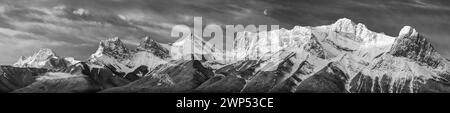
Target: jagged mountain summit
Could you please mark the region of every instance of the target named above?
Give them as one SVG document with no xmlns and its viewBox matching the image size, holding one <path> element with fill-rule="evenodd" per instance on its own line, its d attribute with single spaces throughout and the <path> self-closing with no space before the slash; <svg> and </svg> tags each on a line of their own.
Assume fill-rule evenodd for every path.
<svg viewBox="0 0 450 113">
<path fill-rule="evenodd" d="M 61 68 L 52 59 L 60 59 L 50 50 L 43 50 L 28 58 L 22 58 L 13 66 L 4 66 L 0 71 L 4 72 L 0 86 L 2 92 L 96 92 L 107 93 L 122 92 L 166 93 L 181 92 L 185 93 L 192 92 L 251 93 L 414 93 L 443 92 L 450 93 L 450 62 L 437 52 L 427 38 L 410 26 L 406 26 L 401 29 L 398 36 L 389 36 L 369 30 L 363 23 L 356 23 L 349 19 L 343 18 L 329 25 L 317 26 L 297 26 L 290 30 L 284 29 L 256 33 L 248 32 L 240 32 L 233 41 L 234 45 L 231 50 L 223 51 L 216 48 L 214 44 L 208 44 L 195 35 L 181 38 L 170 45 L 158 43 L 149 37 L 144 37 L 138 47 L 134 49 L 128 49 L 118 37 L 101 41 L 98 50 L 85 61 L 69 63 Z M 26 82 L 13 77 L 22 73 L 31 73 L 16 77 L 27 77 Z M 257 35 L 262 33 L 270 35 Z M 198 52 L 189 53 L 193 50 Z"/>
<path fill-rule="evenodd" d="M 445 61 L 446 60 L 442 57 L 440 55 L 426 38 L 418 33 L 415 29 L 410 27 L 411 26 L 405 26 L 400 32 L 398 38 L 389 52 L 391 54 L 394 56 L 402 57 L 406 57 L 410 59 L 414 60 L 422 64 L 430 66 L 437 68 L 438 66 L 442 66 L 441 61 Z"/>
<path fill-rule="evenodd" d="M 17 62 L 13 64 L 13 66 L 18 67 L 28 67 L 37 68 L 56 69 L 63 68 L 68 66 L 71 65 L 78 63 L 79 61 L 76 60 L 72 57 L 61 58 L 56 55 L 51 49 L 45 48 L 44 49 L 40 49 L 38 52 L 31 56 L 27 57 L 21 56 L 21 57 Z"/>
<path fill-rule="evenodd" d="M 170 56 L 170 51 L 167 49 L 170 48 L 166 45 L 159 43 L 155 41 L 151 38 L 147 36 L 148 37 L 143 38 L 142 42 L 141 42 L 137 48 L 137 51 L 147 51 L 154 54 L 156 56 L 162 59 L 168 59 Z"/>
</svg>

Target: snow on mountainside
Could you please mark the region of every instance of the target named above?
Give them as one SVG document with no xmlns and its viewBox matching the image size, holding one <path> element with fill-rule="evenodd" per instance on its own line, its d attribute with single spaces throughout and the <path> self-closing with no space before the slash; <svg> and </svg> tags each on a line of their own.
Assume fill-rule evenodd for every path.
<svg viewBox="0 0 450 113">
<path fill-rule="evenodd" d="M 389 87 L 383 92 L 417 92 L 417 86 L 407 83 L 412 78 L 423 81 L 434 78 L 441 78 L 438 73 L 450 72 L 446 70 L 440 72 L 432 71 L 435 68 L 423 67 L 416 62 L 408 60 L 412 58 L 414 59 L 418 57 L 408 55 L 401 57 L 395 57 L 390 54 L 399 45 L 398 43 L 404 39 L 389 36 L 368 30 L 365 25 L 360 23 L 356 24 L 347 18 L 343 18 L 333 24 L 315 27 L 308 27 L 297 26 L 290 30 L 283 29 L 257 33 L 245 32 L 239 33 L 234 42 L 234 49 L 226 52 L 227 65 L 212 68 L 218 76 L 224 75 L 226 76 L 213 79 L 221 79 L 214 82 L 208 81 L 207 84 L 212 85 L 216 88 L 223 89 L 227 87 L 237 88 L 241 92 L 349 92 L 381 92 L 378 90 L 371 90 L 381 87 L 372 85 L 363 85 L 368 83 L 372 83 L 384 76 L 389 76 L 387 80 L 383 81 Z M 214 47 L 209 45 L 205 47 L 202 41 L 195 41 L 196 36 L 182 38 L 174 43 L 175 50 L 185 52 L 191 49 L 200 53 L 199 51 L 207 51 L 204 53 L 213 53 Z M 233 78 L 245 80 L 246 83 L 238 86 L 229 86 L 221 80 L 226 80 Z M 429 45 L 427 41 L 421 42 L 415 40 L 417 45 L 426 45 L 421 47 L 434 49 Z M 184 57 L 203 57 L 208 55 L 197 55 L 191 56 L 189 53 L 184 55 L 178 55 Z M 332 89 L 322 89 L 331 86 L 339 86 L 340 90 Z M 174 68 L 175 65 L 169 65 L 160 68 L 165 69 Z M 435 53 L 425 52 L 429 49 L 422 50 L 428 55 L 435 56 Z M 196 89 L 206 93 L 204 87 L 208 88 L 209 86 L 201 85 L 203 89 Z M 425 61 L 420 59 L 429 57 L 424 56 L 415 61 Z M 202 60 L 210 61 L 215 59 L 206 59 L 202 58 Z M 328 77 L 338 77 L 336 76 L 344 77 L 331 79 Z M 400 86 L 409 87 L 406 91 L 404 87 L 399 89 Z M 361 79 L 361 77 L 372 78 L 374 79 Z M 354 90 L 356 89 L 372 89 L 370 90 Z M 424 53 L 419 51 L 417 54 L 422 55 Z M 188 46 L 194 46 L 197 48 L 191 48 Z M 127 90 L 133 86 L 127 86 Z M 321 81 L 327 83 L 316 83 Z M 119 91 L 120 87 L 114 89 Z M 325 84 L 321 87 L 319 84 Z M 320 87 L 311 87 L 319 85 Z M 340 84 L 332 84 L 338 82 Z"/>
<path fill-rule="evenodd" d="M 141 66 L 147 66 L 149 70 L 157 66 L 166 62 L 170 55 L 169 50 L 160 44 L 154 41 L 150 37 L 145 37 L 136 50 L 128 50 L 123 43 L 118 37 L 113 38 L 101 41 L 99 47 L 95 53 L 91 55 L 89 62 L 97 65 L 104 66 L 108 67 L 115 71 L 122 73 L 129 73 L 134 71 Z"/>
<path fill-rule="evenodd" d="M 243 93 L 264 92 L 282 92 L 301 93 L 308 92 L 323 93 L 327 92 L 342 93 L 410 93 L 433 92 L 450 92 L 450 62 L 440 55 L 426 38 L 410 26 L 406 26 L 402 29 L 397 37 L 388 36 L 384 34 L 371 31 L 363 24 L 354 22 L 346 18 L 342 18 L 329 25 L 317 26 L 297 26 L 290 30 L 282 29 L 255 33 L 251 32 L 240 32 L 233 41 L 233 46 L 231 50 L 223 51 L 194 35 L 181 38 L 170 45 L 161 44 L 146 36 L 135 50 L 129 50 L 118 37 L 101 41 L 98 50 L 85 62 L 80 62 L 65 70 L 82 70 L 81 74 L 90 79 L 94 80 L 96 85 L 90 87 L 83 76 L 72 76 L 65 80 L 73 79 L 83 84 L 82 90 L 103 90 L 100 92 L 239 92 Z M 44 50 L 38 54 L 26 59 L 22 59 L 14 65 L 54 68 L 53 62 L 51 66 L 45 66 L 49 59 L 57 58 L 53 52 Z M 42 91 L 33 89 L 49 83 L 53 83 L 52 79 L 47 79 L 17 92 Z M 66 61 L 75 61 L 69 58 L 65 58 Z M 69 89 L 63 91 L 74 91 Z M 55 92 L 59 91 L 49 90 Z"/>
<path fill-rule="evenodd" d="M 362 24 L 356 24 L 348 19 L 344 18 L 331 25 L 314 27 L 308 27 L 297 26 L 290 30 L 283 29 L 266 32 L 260 32 L 260 33 L 269 35 L 259 35 L 256 33 L 245 32 L 238 36 L 235 41 L 235 49 L 227 55 L 238 60 L 247 59 L 241 57 L 247 57 L 264 56 L 264 54 L 269 54 L 269 55 L 286 48 L 301 47 L 311 41 L 317 40 L 315 44 L 311 45 L 312 42 L 306 47 L 313 47 L 309 50 L 314 50 L 321 51 L 322 48 L 325 54 L 317 53 L 323 58 L 327 57 L 330 58 L 338 56 L 344 53 L 352 53 L 369 59 L 387 51 L 394 42 L 395 38 L 370 31 Z M 316 44 L 318 48 L 314 48 Z"/>
<path fill-rule="evenodd" d="M 441 57 L 439 53 L 437 53 L 437 52 L 428 40 L 420 34 L 413 28 L 410 27 L 410 26 L 406 26 L 400 31 L 399 36 L 392 48 L 392 49 L 388 52 L 394 56 L 402 57 L 406 57 L 414 60 L 417 61 L 421 64 L 427 65 L 436 68 L 439 66 L 442 66 L 441 61 L 445 61 L 445 58 Z"/>
<path fill-rule="evenodd" d="M 13 66 L 18 67 L 26 67 L 41 68 L 54 69 L 63 68 L 77 63 L 80 62 L 71 57 L 61 58 L 56 55 L 51 49 L 40 49 L 38 52 L 31 56 L 26 58 L 22 56 L 17 62 L 13 64 Z"/>
<path fill-rule="evenodd" d="M 351 86 L 353 86 L 349 91 L 356 92 L 375 92 L 404 93 L 427 92 L 448 92 L 449 90 L 447 83 L 450 78 L 450 71 L 449 62 L 438 53 L 432 46 L 428 40 L 421 35 L 414 29 L 409 26 L 405 26 L 400 32 L 391 49 L 381 56 L 375 59 L 369 67 L 362 70 L 352 81 Z M 444 84 L 435 85 L 436 82 Z"/>
</svg>

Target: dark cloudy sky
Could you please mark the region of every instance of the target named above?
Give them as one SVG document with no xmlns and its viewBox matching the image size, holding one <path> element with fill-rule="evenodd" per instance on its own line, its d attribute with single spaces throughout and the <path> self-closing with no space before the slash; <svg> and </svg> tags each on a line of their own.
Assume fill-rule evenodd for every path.
<svg viewBox="0 0 450 113">
<path fill-rule="evenodd" d="M 149 35 L 158 41 L 165 43 L 176 40 L 168 36 L 173 25 L 181 24 L 192 25 L 194 16 L 202 16 L 205 24 L 217 24 L 221 25 L 232 24 L 269 24 L 273 24 L 290 29 L 295 25 L 308 26 L 313 26 L 329 24 L 340 18 L 347 17 L 359 23 L 364 23 L 370 29 L 377 32 L 382 32 L 395 37 L 401 28 L 406 25 L 412 26 L 430 39 L 442 54 L 450 57 L 450 4 L 450 0 L 0 0 L 0 64 L 10 64 L 16 61 L 22 55 L 27 56 L 32 54 L 40 48 L 51 48 L 60 56 L 72 56 L 78 59 L 85 59 L 97 49 L 99 41 L 108 37 L 117 36 L 130 46 L 137 45 L 142 37 Z M 266 8 L 268 15 L 263 13 Z"/>
</svg>

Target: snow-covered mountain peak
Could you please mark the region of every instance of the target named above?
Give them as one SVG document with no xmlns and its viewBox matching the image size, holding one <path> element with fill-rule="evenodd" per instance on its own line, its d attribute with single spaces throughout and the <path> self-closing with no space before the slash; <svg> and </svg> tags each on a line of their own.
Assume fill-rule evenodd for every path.
<svg viewBox="0 0 450 113">
<path fill-rule="evenodd" d="M 153 40 L 151 37 L 147 36 L 143 38 L 137 48 L 139 50 L 150 50 L 163 48 L 158 42 Z"/>
<path fill-rule="evenodd" d="M 17 62 L 23 61 L 27 59 L 28 58 L 24 56 L 20 56 L 19 61 Z"/>
<path fill-rule="evenodd" d="M 81 72 L 86 75 L 88 83 L 106 88 L 115 87 L 113 90 L 131 92 L 141 92 L 168 91 L 173 92 L 182 91 L 209 91 L 202 88 L 211 88 L 241 93 L 252 92 L 310 92 L 323 93 L 328 92 L 349 93 L 367 93 L 371 92 L 384 93 L 446 92 L 450 92 L 448 81 L 450 81 L 450 62 L 444 58 L 432 47 L 430 42 L 414 28 L 406 26 L 401 29 L 397 38 L 371 31 L 363 24 L 354 22 L 347 18 L 342 18 L 332 24 L 314 27 L 308 26 L 296 26 L 292 29 L 283 29 L 258 32 L 240 32 L 232 41 L 230 50 L 220 50 L 213 40 L 203 41 L 203 37 L 194 35 L 183 37 L 170 45 L 161 44 L 149 37 L 144 37 L 137 48 L 129 51 L 118 37 L 101 41 L 98 49 L 87 62 L 79 62 L 71 58 L 59 58 L 49 49 L 43 49 L 29 58 L 21 57 L 15 65 L 22 67 L 35 67 L 62 70 L 66 72 Z M 105 82 L 120 82 L 119 85 L 101 85 Z M 65 69 L 59 67 L 70 67 Z"/>
<path fill-rule="evenodd" d="M 223 60 L 223 51 L 215 47 L 214 43 L 209 43 L 203 40 L 203 38 L 196 35 L 192 35 L 190 36 L 183 37 L 172 43 L 170 50 L 171 55 L 170 53 L 172 59 L 180 59 L 189 60 L 193 58 L 197 60 L 203 59 L 204 60 L 215 60 L 215 61 L 219 60 Z"/>
<path fill-rule="evenodd" d="M 70 62 L 66 59 L 59 58 L 51 49 L 45 48 L 43 49 L 41 49 L 33 55 L 27 58 L 22 56 L 21 57 L 13 66 L 18 67 L 27 67 L 42 68 L 55 69 L 64 68 L 68 66 L 74 64 L 71 62 L 79 62 L 72 58 Z"/>
<path fill-rule="evenodd" d="M 377 39 L 376 39 L 378 35 L 382 35 L 379 33 L 377 33 L 370 30 L 365 25 L 361 23 L 357 23 L 357 24 L 351 20 L 347 18 L 343 18 L 338 20 L 333 24 L 329 25 L 328 28 L 332 31 L 342 34 L 353 34 L 357 37 L 354 37 L 354 40 L 358 42 L 369 42 L 373 40 L 379 40 Z"/>
<path fill-rule="evenodd" d="M 310 39 L 312 36 L 312 32 L 311 27 L 295 26 L 292 30 L 292 35 L 300 41 L 302 39 Z M 296 40 L 295 38 L 294 41 Z"/>
<path fill-rule="evenodd" d="M 80 8 L 79 9 L 75 9 L 73 12 L 73 14 L 80 15 L 81 16 L 90 14 L 88 13 L 90 12 L 86 9 Z"/>
<path fill-rule="evenodd" d="M 335 24 L 342 25 L 354 25 L 355 24 L 351 19 L 345 18 L 341 18 L 337 20 L 334 24 L 337 25 Z"/>
<path fill-rule="evenodd" d="M 112 44 L 120 46 L 121 45 L 123 45 L 121 40 L 119 39 L 121 38 L 116 37 L 112 37 L 114 38 L 105 39 L 107 40 L 103 40 L 99 43 L 103 44 L 103 46 L 112 45 Z"/>
<path fill-rule="evenodd" d="M 146 51 L 150 52 L 159 57 L 163 59 L 167 58 L 171 55 L 168 54 L 170 54 L 168 49 L 164 47 L 159 43 L 155 41 L 151 38 L 147 36 L 148 37 L 144 37 L 140 43 L 140 44 L 137 48 L 138 51 Z"/>
<path fill-rule="evenodd" d="M 127 49 L 123 43 L 118 37 L 113 37 L 115 38 L 112 38 L 104 40 L 101 41 L 99 47 L 96 52 L 90 57 L 92 58 L 101 57 L 99 56 L 105 55 L 113 57 L 117 59 L 122 59 L 127 58 L 129 54 L 129 50 Z"/>
<path fill-rule="evenodd" d="M 402 38 L 415 37 L 419 34 L 418 33 L 415 29 L 410 26 L 404 26 L 400 31 L 398 37 L 398 38 Z"/>
<path fill-rule="evenodd" d="M 441 61 L 443 61 L 443 57 L 440 56 L 431 44 L 429 40 L 428 40 L 413 28 L 409 26 L 406 26 L 401 29 L 399 36 L 395 41 L 389 53 L 393 55 L 393 56 L 402 57 L 406 57 L 413 60 L 417 61 L 422 64 L 430 66 L 435 67 L 439 66 Z"/>
<path fill-rule="evenodd" d="M 347 18 L 340 18 L 342 19 L 338 19 L 335 23 L 330 26 L 332 26 L 332 30 L 339 32 L 351 33 L 355 33 L 356 29 L 355 28 L 355 23 L 351 20 Z"/>
<path fill-rule="evenodd" d="M 134 71 L 142 69 L 152 69 L 157 66 L 163 63 L 166 63 L 165 59 L 169 57 L 169 51 L 159 43 L 153 40 L 149 37 L 144 37 L 141 43 L 136 49 L 132 51 L 127 49 L 124 44 L 119 38 L 115 37 L 101 41 L 98 49 L 95 53 L 91 55 L 89 62 L 99 66 L 103 66 L 122 74 L 125 73 L 125 74 L 134 72 Z"/>
</svg>

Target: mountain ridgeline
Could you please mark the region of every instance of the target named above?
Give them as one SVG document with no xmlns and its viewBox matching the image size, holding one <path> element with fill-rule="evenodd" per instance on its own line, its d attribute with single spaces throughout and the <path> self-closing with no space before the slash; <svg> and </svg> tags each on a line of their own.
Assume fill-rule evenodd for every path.
<svg viewBox="0 0 450 113">
<path fill-rule="evenodd" d="M 286 29 L 275 30 L 267 32 L 276 35 L 260 36 L 250 32 L 243 32 L 235 38 L 232 50 L 226 51 L 218 51 L 214 45 L 208 45 L 201 40 L 192 40 L 196 37 L 182 38 L 170 45 L 156 42 L 149 37 L 143 38 L 139 46 L 134 49 L 128 49 L 118 37 L 101 41 L 97 50 L 86 60 L 78 61 L 70 57 L 65 58 L 58 56 L 50 49 L 42 49 L 30 57 L 22 57 L 14 64 L 10 66 L 0 66 L 0 92 L 9 93 L 192 93 L 196 92 L 205 93 L 450 93 L 450 62 L 437 52 L 426 37 L 410 26 L 406 26 L 401 29 L 397 37 L 388 36 L 384 34 L 371 31 L 363 24 L 354 22 L 346 18 L 342 18 L 332 24 L 312 27 L 297 26 L 290 30 Z M 202 53 L 176 54 L 177 51 L 188 51 L 200 45 Z"/>
</svg>

